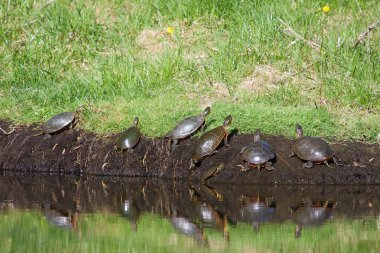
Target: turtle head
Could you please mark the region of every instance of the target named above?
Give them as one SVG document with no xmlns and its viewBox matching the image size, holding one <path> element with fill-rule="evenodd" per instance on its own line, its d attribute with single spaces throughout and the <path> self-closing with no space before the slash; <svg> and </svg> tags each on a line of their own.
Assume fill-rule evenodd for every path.
<svg viewBox="0 0 380 253">
<path fill-rule="evenodd" d="M 303 137 L 303 131 L 302 127 L 298 124 L 296 124 L 296 127 L 295 127 L 297 135 L 297 138 L 299 138 Z"/>
<path fill-rule="evenodd" d="M 139 118 L 137 117 L 135 117 L 134 120 L 133 124 L 136 128 L 139 122 Z"/>
<path fill-rule="evenodd" d="M 206 116 L 210 113 L 211 109 L 210 107 L 206 107 L 202 114 L 204 115 L 202 116 Z"/>
<path fill-rule="evenodd" d="M 260 131 L 258 128 L 255 132 L 254 137 L 254 142 L 256 142 L 260 141 Z"/>
<path fill-rule="evenodd" d="M 225 119 L 223 123 L 223 126 L 226 127 L 227 127 L 231 124 L 232 120 L 232 116 L 230 115 L 228 115 Z"/>
</svg>

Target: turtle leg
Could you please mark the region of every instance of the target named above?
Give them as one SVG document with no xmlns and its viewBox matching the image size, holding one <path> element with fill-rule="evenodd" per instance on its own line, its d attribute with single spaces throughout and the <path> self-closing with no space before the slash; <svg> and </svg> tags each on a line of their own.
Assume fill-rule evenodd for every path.
<svg viewBox="0 0 380 253">
<path fill-rule="evenodd" d="M 324 162 L 330 169 L 331 167 L 326 159 Z"/>
<path fill-rule="evenodd" d="M 201 125 L 200 129 L 203 133 L 205 130 L 206 125 L 205 122 Z"/>
<path fill-rule="evenodd" d="M 251 168 L 247 163 L 244 163 L 244 165 L 239 165 L 237 166 L 241 167 L 240 171 L 245 172 L 249 171 Z"/>
<path fill-rule="evenodd" d="M 228 147 L 231 145 L 228 143 L 228 133 L 227 133 L 224 138 L 224 145 Z"/>
<path fill-rule="evenodd" d="M 214 150 L 210 155 L 217 154 L 219 151 L 218 150 Z"/>
<path fill-rule="evenodd" d="M 335 164 L 339 166 L 343 166 L 344 165 L 336 156 L 332 156 L 334 157 L 332 158 Z"/>
<path fill-rule="evenodd" d="M 261 164 L 257 164 L 258 171 L 260 174 L 261 168 Z"/>
<path fill-rule="evenodd" d="M 134 149 L 133 148 L 129 148 L 128 151 L 128 153 L 133 153 Z"/>
<path fill-rule="evenodd" d="M 269 161 L 265 163 L 265 166 L 266 170 L 270 171 L 274 169 L 273 165 L 272 167 L 272 163 L 273 162 Z"/>
<path fill-rule="evenodd" d="M 291 153 L 290 153 L 289 157 L 293 157 L 296 156 L 296 155 L 293 149 L 291 149 Z"/>
<path fill-rule="evenodd" d="M 314 166 L 314 162 L 312 161 L 306 161 L 308 162 L 304 163 L 302 167 L 308 169 L 315 167 Z"/>
<path fill-rule="evenodd" d="M 177 139 L 173 139 L 172 148 L 171 146 L 171 151 L 175 151 L 174 150 L 177 146 L 178 140 Z"/>
</svg>

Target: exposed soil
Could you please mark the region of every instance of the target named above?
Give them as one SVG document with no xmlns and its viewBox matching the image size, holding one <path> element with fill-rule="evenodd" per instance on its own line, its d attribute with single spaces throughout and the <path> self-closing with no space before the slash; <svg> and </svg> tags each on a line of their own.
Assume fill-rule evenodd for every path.
<svg viewBox="0 0 380 253">
<path fill-rule="evenodd" d="M 39 132 L 37 124 L 32 126 L 19 127 L 10 135 L 0 135 L 0 170 L 7 171 L 38 172 L 104 175 L 142 177 L 170 178 L 196 180 L 204 170 L 221 162 L 225 163 L 225 169 L 215 177 L 209 179 L 209 184 L 214 182 L 269 184 L 380 184 L 380 150 L 379 145 L 359 142 L 344 142 L 331 144 L 337 155 L 346 164 L 342 167 L 331 164 L 331 169 L 325 165 L 317 165 L 312 169 L 302 169 L 303 162 L 295 157 L 288 157 L 292 141 L 282 136 L 262 136 L 276 149 L 277 159 L 274 164 L 275 169 L 271 171 L 253 169 L 248 172 L 241 172 L 238 165 L 243 164 L 240 149 L 253 140 L 253 135 L 230 134 L 230 147 L 220 147 L 217 154 L 207 157 L 201 162 L 195 171 L 189 170 L 191 152 L 196 142 L 194 138 L 180 141 L 174 152 L 169 152 L 166 139 L 158 138 L 150 139 L 142 138 L 132 153 L 115 151 L 112 144 L 118 135 L 113 135 L 105 137 L 86 132 L 78 128 L 61 132 L 48 138 L 42 135 L 36 136 Z M 0 121 L 0 126 L 6 130 L 10 127 L 10 122 Z"/>
</svg>

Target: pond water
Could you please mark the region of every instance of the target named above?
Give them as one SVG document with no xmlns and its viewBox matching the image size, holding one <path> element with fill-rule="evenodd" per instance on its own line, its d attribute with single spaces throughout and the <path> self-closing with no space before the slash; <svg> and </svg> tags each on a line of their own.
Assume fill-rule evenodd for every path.
<svg viewBox="0 0 380 253">
<path fill-rule="evenodd" d="M 0 178 L 0 252 L 302 252 L 380 252 L 380 186 L 297 186 L 239 185 L 233 184 L 211 185 L 181 181 L 169 181 L 153 179 L 100 177 L 80 177 L 28 174 L 3 174 Z"/>
</svg>

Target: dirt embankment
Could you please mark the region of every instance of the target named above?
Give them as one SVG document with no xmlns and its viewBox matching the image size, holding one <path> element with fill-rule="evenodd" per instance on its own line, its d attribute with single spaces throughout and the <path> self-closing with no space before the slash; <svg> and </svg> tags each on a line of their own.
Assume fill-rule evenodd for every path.
<svg viewBox="0 0 380 253">
<path fill-rule="evenodd" d="M 204 170 L 221 162 L 225 163 L 225 169 L 219 174 L 208 181 L 213 182 L 259 183 L 264 184 L 380 184 L 380 145 L 357 142 L 350 142 L 332 143 L 332 147 L 345 165 L 341 167 L 334 165 L 330 168 L 325 165 L 318 165 L 312 169 L 302 169 L 302 161 L 295 157 L 288 157 L 292 141 L 281 136 L 263 136 L 276 150 L 277 157 L 274 165 L 275 169 L 271 171 L 252 169 L 248 172 L 241 172 L 238 165 L 243 164 L 240 149 L 254 140 L 252 135 L 241 135 L 237 134 L 230 136 L 230 147 L 220 147 L 218 153 L 204 159 L 194 171 L 189 170 L 191 152 L 196 142 L 195 138 L 180 141 L 179 146 L 170 154 L 166 139 L 159 138 L 149 139 L 143 137 L 132 153 L 116 151 L 112 148 L 117 135 L 103 137 L 77 129 L 70 130 L 54 135 L 50 138 L 46 138 L 42 135 L 34 136 L 39 133 L 36 125 L 23 127 L 19 127 L 9 135 L 0 135 L 0 170 L 39 172 L 106 175 L 122 176 L 171 178 L 185 178 L 195 180 Z M 4 130 L 9 128 L 9 122 L 0 121 L 0 125 Z"/>
</svg>

